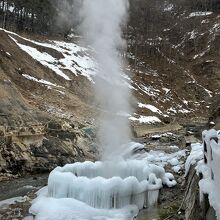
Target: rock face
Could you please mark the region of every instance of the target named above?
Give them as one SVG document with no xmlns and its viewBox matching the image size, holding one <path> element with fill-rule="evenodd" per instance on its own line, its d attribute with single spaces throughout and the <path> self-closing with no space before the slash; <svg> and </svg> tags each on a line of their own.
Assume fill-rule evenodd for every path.
<svg viewBox="0 0 220 220">
<path fill-rule="evenodd" d="M 202 214 L 203 214 L 202 210 L 200 206 L 200 200 L 199 195 L 200 197 L 199 190 L 199 184 L 198 186 L 199 181 L 199 177 L 198 177 L 194 168 L 195 167 L 191 167 L 190 171 L 188 175 L 186 184 L 187 184 L 185 199 L 185 219 L 188 220 L 201 220 L 203 219 Z"/>
<path fill-rule="evenodd" d="M 214 209 L 209 205 L 208 196 L 204 195 L 203 201 L 200 202 L 200 197 L 199 182 L 200 178 L 199 177 L 196 173 L 195 166 L 191 166 L 190 170 L 188 175 L 186 185 L 187 183 L 185 198 L 184 202 L 185 208 L 185 219 L 188 220 L 216 220 L 216 214 Z"/>
<path fill-rule="evenodd" d="M 1 145 L 0 152 L 0 172 L 2 175 L 2 179 L 5 179 L 5 176 L 16 175 L 21 175 L 30 172 L 28 173 L 48 172 L 57 166 L 61 166 L 67 163 L 71 163 L 77 161 L 82 161 L 86 159 L 94 160 L 95 152 L 89 149 L 91 139 L 85 136 L 85 134 L 65 122 L 65 125 L 69 125 L 68 129 L 59 122 L 54 121 L 44 125 L 35 125 L 35 127 L 22 127 L 18 130 L 14 129 L 9 131 L 6 129 L 1 128 L 0 145 Z"/>
</svg>

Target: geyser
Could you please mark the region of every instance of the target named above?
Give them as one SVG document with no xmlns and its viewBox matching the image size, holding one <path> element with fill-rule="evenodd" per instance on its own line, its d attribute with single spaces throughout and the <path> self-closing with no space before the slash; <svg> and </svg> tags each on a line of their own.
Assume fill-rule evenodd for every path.
<svg viewBox="0 0 220 220">
<path fill-rule="evenodd" d="M 99 141 L 99 145 L 103 147 L 102 158 L 104 162 L 90 162 L 69 164 L 63 167 L 58 167 L 51 172 L 48 181 L 48 189 L 45 195 L 41 196 L 33 205 L 31 209 L 38 217 L 49 211 L 43 208 L 45 203 L 52 202 L 59 211 L 56 217 L 53 210 L 51 219 L 67 219 L 64 215 L 71 216 L 78 216 L 74 219 L 117 219 L 123 220 L 132 219 L 137 214 L 137 210 L 150 206 L 156 203 L 158 198 L 160 188 L 165 184 L 170 187 L 176 184 L 172 174 L 166 173 L 162 167 L 148 164 L 145 160 L 129 160 L 135 149 L 143 149 L 145 146 L 135 143 L 130 143 L 129 126 L 128 118 L 120 115 L 125 114 L 130 114 L 130 109 L 129 100 L 130 94 L 128 82 L 124 79 L 123 62 L 119 52 L 126 46 L 125 42 L 122 38 L 122 32 L 121 28 L 127 19 L 128 0 L 83 0 L 81 14 L 82 18 L 82 23 L 80 27 L 85 39 L 92 49 L 97 65 L 97 73 L 95 77 L 94 83 L 97 102 L 101 110 L 101 114 L 99 122 L 100 126 L 98 134 Z M 85 211 L 87 215 L 82 214 Z M 111 218 L 108 216 L 115 216 Z"/>
<path fill-rule="evenodd" d="M 128 82 L 125 81 L 123 69 L 123 61 L 119 53 L 125 49 L 126 44 L 122 37 L 122 25 L 126 23 L 128 6 L 129 6 L 128 0 L 84 0 L 82 6 L 81 14 L 82 18 L 82 22 L 80 29 L 86 41 L 93 49 L 93 57 L 95 58 L 97 65 L 97 73 L 95 77 L 95 85 L 94 83 L 96 100 L 101 110 L 101 114 L 99 120 L 99 129 L 98 133 L 99 145 L 103 148 L 102 157 L 104 159 L 112 159 L 111 156 L 113 152 L 117 151 L 121 145 L 129 142 L 130 136 L 128 117 L 118 116 L 122 113 L 130 114 L 129 98 L 130 94 Z"/>
</svg>

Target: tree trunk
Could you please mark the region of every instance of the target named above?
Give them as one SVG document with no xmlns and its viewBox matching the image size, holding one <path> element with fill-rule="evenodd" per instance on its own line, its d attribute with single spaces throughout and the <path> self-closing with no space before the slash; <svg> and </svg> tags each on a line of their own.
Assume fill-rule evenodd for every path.
<svg viewBox="0 0 220 220">
<path fill-rule="evenodd" d="M 31 13 L 31 31 L 34 32 L 34 10 L 32 8 Z"/>
<path fill-rule="evenodd" d="M 4 11 L 5 1 L 3 0 L 2 3 L 2 9 L 1 7 L 2 11 Z"/>
<path fill-rule="evenodd" d="M 3 14 L 3 23 L 2 28 L 6 29 L 7 27 L 7 17 L 8 7 L 8 3 L 6 3 L 4 8 L 3 11 L 4 11 Z"/>
</svg>

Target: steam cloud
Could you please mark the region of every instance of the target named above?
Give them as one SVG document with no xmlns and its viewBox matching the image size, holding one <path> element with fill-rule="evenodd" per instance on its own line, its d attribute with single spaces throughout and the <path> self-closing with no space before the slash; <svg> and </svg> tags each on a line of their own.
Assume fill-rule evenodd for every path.
<svg viewBox="0 0 220 220">
<path fill-rule="evenodd" d="M 129 87 L 123 77 L 123 61 L 120 55 L 119 50 L 123 49 L 126 44 L 122 37 L 122 33 L 121 26 L 126 22 L 127 16 L 127 12 L 129 5 L 128 0 L 84 0 L 82 6 L 81 15 L 83 20 L 80 26 L 80 29 L 83 34 L 86 41 L 91 45 L 95 52 L 95 58 L 99 68 L 95 81 L 95 87 L 96 97 L 102 111 L 100 118 L 100 126 L 98 136 L 101 146 L 103 146 L 103 159 L 107 159 L 112 153 L 117 152 L 122 144 L 127 143 L 130 139 L 130 131 L 127 117 L 119 116 L 120 113 L 130 113 L 129 97 L 130 95 Z"/>
</svg>

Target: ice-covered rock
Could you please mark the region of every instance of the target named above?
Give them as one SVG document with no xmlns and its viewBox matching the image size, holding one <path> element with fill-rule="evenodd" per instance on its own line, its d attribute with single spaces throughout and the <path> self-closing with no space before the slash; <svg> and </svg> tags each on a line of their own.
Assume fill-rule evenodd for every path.
<svg viewBox="0 0 220 220">
<path fill-rule="evenodd" d="M 131 160 L 125 161 L 120 161 L 94 162 L 89 162 L 70 164 L 63 167 L 58 167 L 50 173 L 48 184 L 48 196 L 56 198 L 73 198 L 81 201 L 95 208 L 103 208 L 107 209 L 112 208 L 121 208 L 127 205 L 134 204 L 140 209 L 146 206 L 152 205 L 157 201 L 158 195 L 158 190 L 162 187 L 162 183 L 169 185 L 172 185 L 172 180 L 166 177 L 165 170 L 161 167 L 154 165 L 148 165 L 145 161 Z M 153 191 L 156 193 L 148 193 Z M 153 195 L 153 200 L 150 195 Z"/>
</svg>

